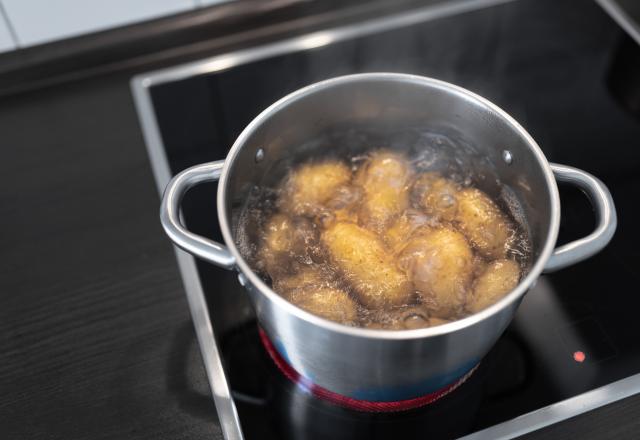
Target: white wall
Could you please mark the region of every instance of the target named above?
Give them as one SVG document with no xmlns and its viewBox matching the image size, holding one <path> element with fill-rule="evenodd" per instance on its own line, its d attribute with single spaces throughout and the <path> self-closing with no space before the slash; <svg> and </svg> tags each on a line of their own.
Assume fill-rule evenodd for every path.
<svg viewBox="0 0 640 440">
<path fill-rule="evenodd" d="M 201 2 L 209 4 L 216 0 L 0 0 L 8 19 L 14 28 L 19 47 L 24 47 L 128 24 L 188 10 L 201 6 Z M 0 45 L 2 41 L 2 32 L 0 28 Z"/>
<path fill-rule="evenodd" d="M 0 52 L 3 52 L 11 50 L 15 48 L 15 43 L 12 37 L 7 23 L 0 9 Z"/>
</svg>

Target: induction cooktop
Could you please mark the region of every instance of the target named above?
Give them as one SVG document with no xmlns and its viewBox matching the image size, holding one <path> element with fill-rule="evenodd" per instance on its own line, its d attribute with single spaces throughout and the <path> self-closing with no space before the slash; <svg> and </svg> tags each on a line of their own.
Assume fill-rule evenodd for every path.
<svg viewBox="0 0 640 440">
<path fill-rule="evenodd" d="M 541 278 L 528 293 L 510 326 L 474 374 L 462 385 L 433 404 L 403 412 L 379 414 L 350 410 L 321 399 L 291 381 L 278 369 L 263 347 L 253 310 L 234 272 L 222 270 L 176 250 L 201 350 L 221 424 L 226 439 L 337 438 L 513 438 L 640 391 L 639 297 L 631 287 L 640 281 L 636 268 L 640 263 L 640 212 L 634 195 L 640 191 L 640 149 L 632 148 L 640 137 L 640 120 L 611 94 L 611 67 L 627 37 L 593 2 L 544 0 L 486 1 L 427 2 L 419 8 L 278 41 L 139 76 L 131 82 L 158 189 L 161 193 L 171 176 L 192 165 L 224 158 L 235 138 L 253 117 L 275 100 L 300 87 L 330 77 L 356 72 L 393 71 L 425 75 L 455 83 L 487 97 L 513 115 L 535 138 L 549 160 L 582 168 L 600 177 L 611 190 L 620 218 L 617 235 L 603 252 L 585 262 Z M 220 241 L 215 202 L 215 185 L 204 184 L 187 193 L 182 208 L 187 227 L 197 233 Z M 587 199 L 577 190 L 560 186 L 562 216 L 559 244 L 587 235 L 594 228 L 595 217 Z"/>
</svg>

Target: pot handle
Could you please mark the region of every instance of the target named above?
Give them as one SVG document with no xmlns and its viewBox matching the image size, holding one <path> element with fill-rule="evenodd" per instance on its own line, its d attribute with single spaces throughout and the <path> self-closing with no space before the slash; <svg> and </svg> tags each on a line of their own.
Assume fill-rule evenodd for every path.
<svg viewBox="0 0 640 440">
<path fill-rule="evenodd" d="M 569 166 L 551 163 L 550 166 L 555 176 L 556 181 L 569 183 L 578 187 L 586 194 L 595 210 L 598 223 L 596 229 L 587 236 L 556 248 L 544 268 L 544 272 L 548 273 L 569 266 L 586 259 L 600 251 L 609 243 L 613 236 L 617 225 L 617 219 L 614 202 L 608 189 L 598 178 L 582 170 Z"/>
<path fill-rule="evenodd" d="M 177 246 L 194 255 L 226 269 L 232 269 L 235 264 L 235 258 L 224 245 L 188 231 L 182 224 L 180 220 L 180 204 L 185 193 L 195 185 L 208 181 L 218 181 L 224 164 L 224 160 L 195 165 L 174 176 L 168 184 L 163 195 L 160 211 L 160 221 L 167 235 Z"/>
</svg>

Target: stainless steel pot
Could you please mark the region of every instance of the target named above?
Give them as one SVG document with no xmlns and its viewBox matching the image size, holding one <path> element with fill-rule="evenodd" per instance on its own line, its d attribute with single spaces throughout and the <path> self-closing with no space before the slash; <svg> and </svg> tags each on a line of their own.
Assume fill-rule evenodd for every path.
<svg viewBox="0 0 640 440">
<path fill-rule="evenodd" d="M 319 82 L 292 93 L 273 104 L 254 119 L 239 136 L 225 160 L 192 167 L 175 176 L 166 189 L 161 208 L 161 223 L 173 242 L 186 251 L 224 268 L 238 271 L 239 280 L 249 293 L 261 325 L 284 359 L 299 373 L 321 387 L 351 398 L 374 401 L 404 400 L 429 393 L 448 385 L 469 372 L 489 350 L 510 322 L 524 295 L 542 272 L 556 270 L 578 262 L 600 251 L 611 240 L 616 227 L 616 213 L 610 193 L 602 182 L 588 173 L 568 166 L 549 164 L 535 141 L 514 119 L 486 99 L 459 87 L 433 79 L 405 74 L 371 73 L 346 76 Z M 502 184 L 497 186 L 494 179 L 484 179 L 483 189 L 496 197 L 504 197 L 504 188 L 517 201 L 528 228 L 532 247 L 532 264 L 528 273 L 514 290 L 494 305 L 467 318 L 437 327 L 402 331 L 389 331 L 347 327 L 315 316 L 293 305 L 271 290 L 251 268 L 239 250 L 240 244 L 256 235 L 241 220 L 241 212 L 254 187 L 275 181 L 289 158 L 305 157 L 327 147 L 326 143 L 309 141 L 322 138 L 326 133 L 346 132 L 351 136 L 370 136 L 382 145 L 395 145 L 398 128 L 445 132 L 450 136 L 469 140 L 480 160 L 470 161 L 481 175 L 489 165 Z M 219 180 L 217 206 L 224 245 L 189 232 L 180 222 L 179 209 L 182 196 L 191 187 L 201 182 Z M 598 218 L 597 229 L 587 237 L 554 249 L 559 228 L 560 204 L 556 181 L 568 182 L 581 188 L 591 199 Z"/>
</svg>

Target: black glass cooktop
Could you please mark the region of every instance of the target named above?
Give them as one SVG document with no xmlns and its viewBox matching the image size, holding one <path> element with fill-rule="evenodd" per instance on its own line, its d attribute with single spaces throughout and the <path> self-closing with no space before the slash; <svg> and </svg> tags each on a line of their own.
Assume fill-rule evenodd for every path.
<svg viewBox="0 0 640 440">
<path fill-rule="evenodd" d="M 259 341 L 254 315 L 235 274 L 198 261 L 197 265 L 245 439 L 317 438 L 451 438 L 471 433 L 640 372 L 640 332 L 638 283 L 640 279 L 640 213 L 636 194 L 640 193 L 640 117 L 620 99 L 630 78 L 620 71 L 639 51 L 619 49 L 628 45 L 623 32 L 591 1 L 523 0 L 272 57 L 151 87 L 151 98 L 172 174 L 200 162 L 222 159 L 243 127 L 270 103 L 297 88 L 322 79 L 354 72 L 395 71 L 426 75 L 458 84 L 491 99 L 515 117 L 536 139 L 549 160 L 582 168 L 600 177 L 610 188 L 617 207 L 619 222 L 617 234 L 605 251 L 585 262 L 541 278 L 527 295 L 512 324 L 472 377 L 457 390 L 429 407 L 396 414 L 357 413 L 320 400 L 289 382 L 271 362 Z M 596 221 L 587 199 L 576 189 L 560 187 L 562 208 L 560 244 L 590 233 Z M 215 207 L 215 185 L 203 185 L 190 192 L 184 201 L 184 214 L 190 230 L 220 240 Z"/>
</svg>

